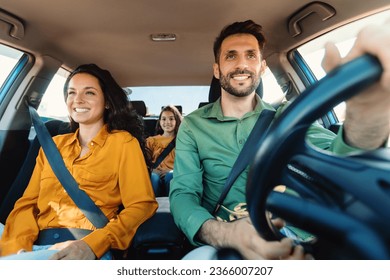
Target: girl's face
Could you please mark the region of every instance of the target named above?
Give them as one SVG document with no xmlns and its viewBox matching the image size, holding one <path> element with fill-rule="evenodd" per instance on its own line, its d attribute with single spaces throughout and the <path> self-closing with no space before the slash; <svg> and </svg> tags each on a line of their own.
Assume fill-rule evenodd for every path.
<svg viewBox="0 0 390 280">
<path fill-rule="evenodd" d="M 173 112 L 168 111 L 164 111 L 161 116 L 160 123 L 161 128 L 162 128 L 165 133 L 174 133 L 174 132 L 176 125 L 176 120 Z"/>
<path fill-rule="evenodd" d="M 71 118 L 81 126 L 84 125 L 104 125 L 104 118 L 105 102 L 104 95 L 97 78 L 87 73 L 79 73 L 72 77 L 69 82 L 67 94 L 68 94 L 66 102 L 68 111 Z"/>
</svg>

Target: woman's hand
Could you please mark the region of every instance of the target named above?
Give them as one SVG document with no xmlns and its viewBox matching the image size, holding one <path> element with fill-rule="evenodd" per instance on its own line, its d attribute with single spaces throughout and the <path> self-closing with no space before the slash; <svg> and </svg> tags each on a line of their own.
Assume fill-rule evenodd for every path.
<svg viewBox="0 0 390 280">
<path fill-rule="evenodd" d="M 69 241 L 58 243 L 50 247 L 49 249 L 56 250 L 60 250 L 60 251 L 52 255 L 50 259 L 53 260 L 63 260 L 67 259 L 70 260 L 93 260 L 97 258 L 91 249 L 87 244 L 87 243 L 81 240 L 76 240 L 74 241 Z"/>
</svg>

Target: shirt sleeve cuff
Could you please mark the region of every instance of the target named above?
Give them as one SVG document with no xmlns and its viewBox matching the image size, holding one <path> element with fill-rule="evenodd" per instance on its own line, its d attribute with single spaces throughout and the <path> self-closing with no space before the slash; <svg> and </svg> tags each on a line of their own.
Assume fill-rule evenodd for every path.
<svg viewBox="0 0 390 280">
<path fill-rule="evenodd" d="M 192 244 L 197 246 L 206 245 L 203 243 L 198 239 L 197 238 L 197 234 L 204 222 L 205 222 L 210 219 L 214 219 L 214 218 L 210 213 L 206 212 L 199 212 L 201 211 L 194 213 L 188 218 L 188 225 L 192 225 L 186 229 L 182 229 L 186 234 Z"/>
<path fill-rule="evenodd" d="M 8 240 L 10 241 L 2 242 L 0 244 L 0 256 L 5 256 L 13 254 L 15 254 L 21 250 L 32 251 L 32 246 L 33 242 L 28 240 L 22 241 L 24 240 Z"/>
<path fill-rule="evenodd" d="M 88 244 L 88 245 L 92 250 L 98 259 L 99 259 L 111 248 L 111 244 L 110 239 L 108 235 L 104 230 L 100 229 L 101 230 L 96 230 L 81 239 Z"/>
<path fill-rule="evenodd" d="M 331 151 L 338 155 L 344 155 L 356 152 L 363 151 L 362 149 L 348 145 L 349 144 L 345 143 L 343 135 L 344 135 L 344 130 L 342 126 L 339 130 L 337 135 L 335 139 L 334 140 Z"/>
</svg>

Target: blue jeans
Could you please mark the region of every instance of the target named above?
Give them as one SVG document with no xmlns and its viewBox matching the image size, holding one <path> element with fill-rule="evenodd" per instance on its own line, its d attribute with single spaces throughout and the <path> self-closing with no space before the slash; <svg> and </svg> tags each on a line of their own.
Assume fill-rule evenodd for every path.
<svg viewBox="0 0 390 280">
<path fill-rule="evenodd" d="M 201 246 L 194 249 L 185 255 L 182 259 L 183 260 L 217 260 L 217 254 L 218 250 L 215 248 L 209 245 L 203 245 L 205 246 Z"/>
<path fill-rule="evenodd" d="M 169 171 L 171 172 L 166 173 L 164 180 L 165 188 L 165 192 L 167 196 L 169 196 L 170 188 L 170 182 L 173 177 L 173 170 Z"/>
<path fill-rule="evenodd" d="M 170 171 L 165 174 L 163 180 L 160 176 L 160 175 L 154 172 L 151 173 L 151 181 L 154 192 L 156 197 L 169 196 L 170 186 L 170 182 L 173 177 L 173 171 Z"/>
<path fill-rule="evenodd" d="M 154 172 L 152 172 L 151 175 L 151 181 L 155 196 L 158 197 L 163 195 L 162 185 L 160 177 L 160 175 Z"/>
</svg>

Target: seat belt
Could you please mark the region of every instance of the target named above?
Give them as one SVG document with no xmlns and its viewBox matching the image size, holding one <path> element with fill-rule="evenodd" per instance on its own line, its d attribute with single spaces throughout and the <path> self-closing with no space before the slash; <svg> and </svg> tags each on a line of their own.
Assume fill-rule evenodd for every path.
<svg viewBox="0 0 390 280">
<path fill-rule="evenodd" d="M 154 169 L 158 167 L 159 165 L 170 152 L 175 146 L 176 138 L 177 137 L 175 137 L 162 152 L 158 157 L 154 163 L 153 164 L 152 168 Z"/>
<path fill-rule="evenodd" d="M 223 202 L 227 194 L 235 181 L 248 165 L 254 157 L 254 151 L 256 151 L 262 140 L 266 134 L 270 124 L 272 121 L 276 112 L 266 109 L 264 109 L 261 113 L 256 122 L 256 123 L 247 139 L 234 164 L 224 185 L 223 190 L 214 209 L 213 214 L 215 215 L 219 209 Z"/>
<path fill-rule="evenodd" d="M 37 112 L 32 106 L 28 105 L 31 118 L 39 141 L 50 164 L 53 171 L 68 194 L 81 211 L 96 228 L 102 228 L 108 223 L 108 219 L 101 210 L 85 192 L 79 188 L 78 184 L 67 168 L 59 151 L 47 129 Z"/>
<path fill-rule="evenodd" d="M 35 161 L 41 146 L 36 136 L 31 142 L 23 163 L 12 184 L 4 198 L 3 202 L 0 206 L 0 223 L 4 224 L 9 214 L 12 210 L 15 203 L 23 194 L 28 184 L 35 165 Z M 55 135 L 62 134 L 70 132 L 69 128 L 67 123 L 59 120 L 51 120 L 45 123 L 50 135 Z"/>
</svg>

